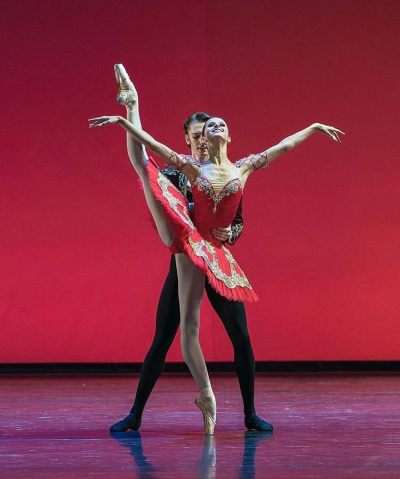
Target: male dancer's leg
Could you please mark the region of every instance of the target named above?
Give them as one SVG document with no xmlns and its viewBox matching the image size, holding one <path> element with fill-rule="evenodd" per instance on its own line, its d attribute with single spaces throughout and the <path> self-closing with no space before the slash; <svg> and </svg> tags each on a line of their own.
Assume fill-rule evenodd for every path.
<svg viewBox="0 0 400 479">
<path fill-rule="evenodd" d="M 247 326 L 246 313 L 244 305 L 242 302 L 231 301 L 218 294 L 207 281 L 205 287 L 210 303 L 222 321 L 230 339 L 234 349 L 234 364 L 240 387 L 244 408 L 245 420 L 245 424 L 248 429 L 252 429 L 268 431 L 272 430 L 272 425 L 263 420 L 256 415 L 254 403 L 254 381 L 255 363 L 253 351 Z"/>
<path fill-rule="evenodd" d="M 171 256 L 170 268 L 161 293 L 157 309 L 156 324 L 156 328 L 153 340 L 143 364 L 134 402 L 129 415 L 122 420 L 111 426 L 110 430 L 113 432 L 123 432 L 129 429 L 135 430 L 139 429 L 144 408 L 158 378 L 163 370 L 167 353 L 176 335 L 180 321 L 178 293 L 178 280 L 175 260 L 175 256 Z"/>
</svg>

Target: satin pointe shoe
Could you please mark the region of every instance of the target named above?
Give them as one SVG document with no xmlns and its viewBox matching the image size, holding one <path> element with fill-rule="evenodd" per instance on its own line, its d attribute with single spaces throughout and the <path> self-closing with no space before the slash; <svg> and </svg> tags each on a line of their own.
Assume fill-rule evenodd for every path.
<svg viewBox="0 0 400 479">
<path fill-rule="evenodd" d="M 196 406 L 202 411 L 204 423 L 204 431 L 206 435 L 213 435 L 216 422 L 216 402 L 214 396 L 200 396 L 195 402 Z"/>
<path fill-rule="evenodd" d="M 124 67 L 122 64 L 114 64 L 114 71 L 116 79 L 118 86 L 118 91 L 117 102 L 122 105 L 129 107 L 133 107 L 137 103 L 138 97 L 137 92 Z"/>
</svg>

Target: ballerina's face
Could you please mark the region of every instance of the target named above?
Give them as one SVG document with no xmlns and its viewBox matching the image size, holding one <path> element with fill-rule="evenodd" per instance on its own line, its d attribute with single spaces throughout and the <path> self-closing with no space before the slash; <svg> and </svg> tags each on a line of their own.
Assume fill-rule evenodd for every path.
<svg viewBox="0 0 400 479">
<path fill-rule="evenodd" d="M 229 130 L 226 123 L 223 119 L 217 117 L 213 117 L 206 122 L 204 126 L 203 132 L 203 136 L 206 141 L 212 141 L 218 139 L 222 139 L 226 141 L 226 142 L 230 142 L 231 139 L 229 134 Z"/>
</svg>

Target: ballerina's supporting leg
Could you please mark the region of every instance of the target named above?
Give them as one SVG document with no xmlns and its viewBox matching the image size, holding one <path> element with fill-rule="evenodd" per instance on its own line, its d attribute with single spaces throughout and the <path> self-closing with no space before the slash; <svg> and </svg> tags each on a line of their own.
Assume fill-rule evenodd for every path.
<svg viewBox="0 0 400 479">
<path fill-rule="evenodd" d="M 210 381 L 198 337 L 200 320 L 200 308 L 204 290 L 204 274 L 199 268 L 195 267 L 185 254 L 180 253 L 175 256 L 176 260 L 178 279 L 178 289 L 180 309 L 181 325 L 181 346 L 184 359 L 187 364 L 198 387 L 202 388 L 210 385 Z"/>
<path fill-rule="evenodd" d="M 205 278 L 204 273 L 193 264 L 185 254 L 181 253 L 176 255 L 176 261 L 178 277 L 178 286 L 181 322 L 181 346 L 184 359 L 197 385 L 200 389 L 200 397 L 196 400 L 196 404 L 201 410 L 203 414 L 205 431 L 207 435 L 213 434 L 216 420 L 216 404 L 204 358 L 199 341 L 200 308 L 204 290 Z"/>
</svg>

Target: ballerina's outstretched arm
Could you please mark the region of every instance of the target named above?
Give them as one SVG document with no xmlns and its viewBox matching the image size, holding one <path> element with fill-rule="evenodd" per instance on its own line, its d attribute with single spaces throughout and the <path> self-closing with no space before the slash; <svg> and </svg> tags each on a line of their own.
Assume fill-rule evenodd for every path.
<svg viewBox="0 0 400 479">
<path fill-rule="evenodd" d="M 142 129 L 135 126 L 129 121 L 121 116 L 100 116 L 88 120 L 90 128 L 99 127 L 116 124 L 118 124 L 122 127 L 139 142 L 145 147 L 164 160 L 170 165 L 180 170 L 185 169 L 185 174 L 189 179 L 190 181 L 194 181 L 199 174 L 200 169 L 197 165 L 189 161 L 183 156 L 177 153 L 167 146 L 154 139 L 154 138 Z"/>
<path fill-rule="evenodd" d="M 243 183 L 247 180 L 248 176 L 257 169 L 267 166 L 274 160 L 296 147 L 316 132 L 320 132 L 328 136 L 335 141 L 341 143 L 340 136 L 346 134 L 337 128 L 319 123 L 314 123 L 308 127 L 285 138 L 276 145 L 258 154 L 250 155 L 240 161 L 241 175 Z"/>
<path fill-rule="evenodd" d="M 162 206 L 157 200 L 152 192 L 146 167 L 147 157 L 140 152 L 130 155 L 131 162 L 142 182 L 145 199 L 155 223 L 158 232 L 163 243 L 168 247 L 173 243 L 175 236 L 166 217 L 165 213 Z M 103 116 L 89 119 L 89 125 L 91 128 L 104 126 L 108 125 L 119 124 L 138 142 L 147 147 L 152 151 L 167 161 L 171 163 L 171 158 L 176 160 L 177 165 L 182 168 L 186 165 L 185 160 L 174 153 L 172 150 L 158 142 L 140 128 L 134 125 L 126 119 L 120 116 Z"/>
</svg>

